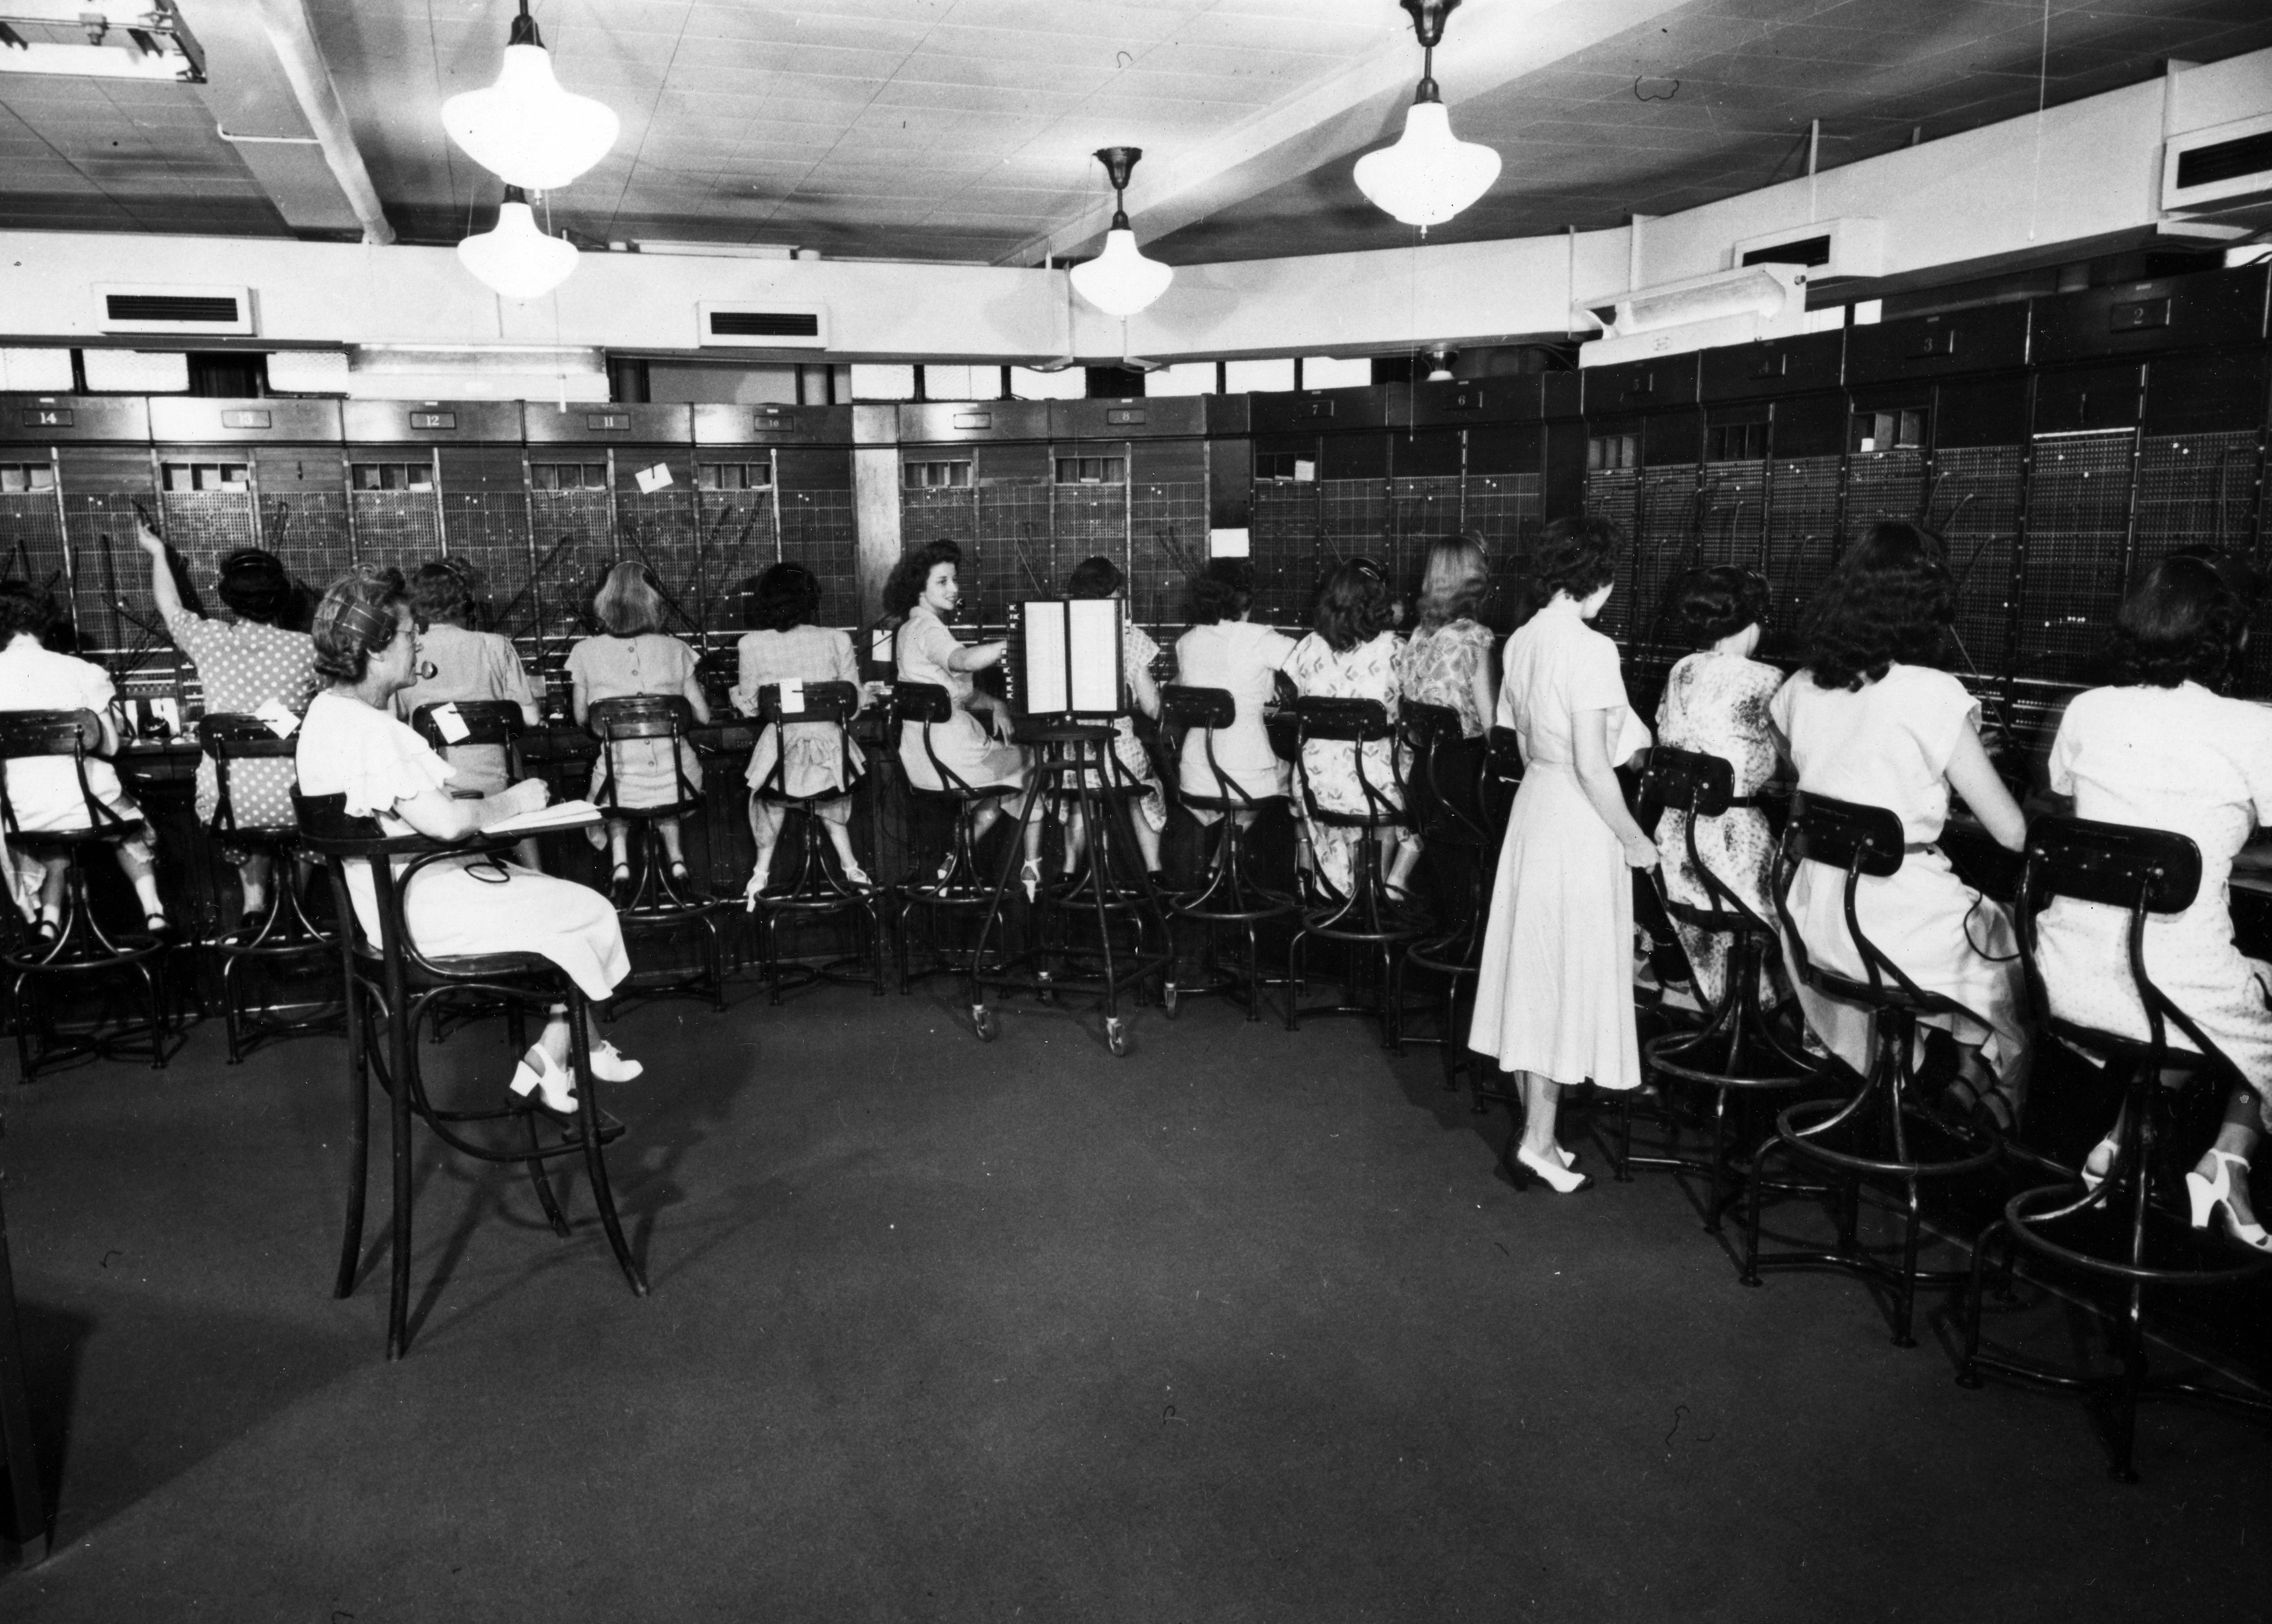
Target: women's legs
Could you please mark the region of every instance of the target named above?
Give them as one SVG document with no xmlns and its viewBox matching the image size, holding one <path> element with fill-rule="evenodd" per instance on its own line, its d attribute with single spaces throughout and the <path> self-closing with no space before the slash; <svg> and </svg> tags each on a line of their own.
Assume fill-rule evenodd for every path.
<svg viewBox="0 0 2272 1624">
<path fill-rule="evenodd" d="M 237 863 L 244 914 L 257 917 L 265 911 L 268 888 L 273 878 L 273 861 L 265 852 L 247 852 Z"/>
<path fill-rule="evenodd" d="M 1556 1134 L 1560 1085 L 1534 1072 L 1517 1072 L 1524 1114 L 1523 1133 L 1520 1149 L 1542 1160 L 1555 1156 L 1558 1149 Z"/>
<path fill-rule="evenodd" d="M 60 921 L 67 872 L 67 861 L 61 857 L 42 858 L 43 876 L 41 887 L 39 913 L 41 920 L 51 925 Z"/>
<path fill-rule="evenodd" d="M 749 819 L 755 845 L 755 860 L 747 889 L 751 894 L 763 888 L 768 878 L 773 854 L 785 820 L 784 810 L 752 796 L 749 804 Z"/>
<path fill-rule="evenodd" d="M 839 860 L 840 865 L 847 878 L 856 883 L 866 883 L 866 875 L 855 853 L 848 820 L 840 821 L 833 818 L 823 818 L 824 828 Z"/>
<path fill-rule="evenodd" d="M 683 853 L 681 819 L 676 817 L 658 820 L 657 826 L 665 850 L 668 862 L 674 867 L 683 865 L 684 860 Z"/>
<path fill-rule="evenodd" d="M 1140 812 L 1132 819 L 1135 839 L 1145 867 L 1147 872 L 1156 874 L 1162 867 L 1162 830 L 1155 827 Z"/>
<path fill-rule="evenodd" d="M 152 854 L 146 842 L 139 840 L 120 843 L 116 849 L 119 865 L 132 885 L 146 917 L 166 918 L 166 909 L 158 892 Z"/>
<path fill-rule="evenodd" d="M 621 819 L 609 819 L 605 825 L 612 867 L 620 872 L 628 870 L 628 824 Z"/>
<path fill-rule="evenodd" d="M 2262 1137 L 2260 1100 L 2254 1092 L 2244 1085 L 2234 1086 L 2210 1153 L 2206 1153 L 2194 1170 L 2205 1179 L 2214 1180 L 2219 1170 L 2216 1152 L 2221 1151 L 2250 1163 Z M 2235 1170 L 2231 1178 L 2231 1210 L 2232 1220 L 2242 1224 L 2255 1222 L 2245 1170 Z"/>
<path fill-rule="evenodd" d="M 1390 865 L 1384 882 L 1391 892 L 1402 893 L 1408 889 L 1411 874 L 1422 853 L 1422 842 L 1417 834 L 1409 833 L 1399 834 L 1390 831 L 1386 835 L 1391 853 Z"/>
</svg>

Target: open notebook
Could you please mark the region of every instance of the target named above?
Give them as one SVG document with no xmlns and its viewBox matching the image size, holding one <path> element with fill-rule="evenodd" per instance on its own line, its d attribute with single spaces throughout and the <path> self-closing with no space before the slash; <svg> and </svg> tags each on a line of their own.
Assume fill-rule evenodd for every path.
<svg viewBox="0 0 2272 1624">
<path fill-rule="evenodd" d="M 487 826 L 483 832 L 486 835 L 520 835 L 587 827 L 602 820 L 598 808 L 587 799 L 572 799 L 559 802 Z"/>
</svg>

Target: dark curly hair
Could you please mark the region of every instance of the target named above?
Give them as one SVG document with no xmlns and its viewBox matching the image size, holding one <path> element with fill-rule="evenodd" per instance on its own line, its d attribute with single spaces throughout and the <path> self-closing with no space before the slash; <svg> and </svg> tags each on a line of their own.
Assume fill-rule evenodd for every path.
<svg viewBox="0 0 2272 1624">
<path fill-rule="evenodd" d="M 2196 555 L 2171 555 L 2156 562 L 2120 605 L 2111 641 L 2110 675 L 2116 685 L 2173 687 L 2188 679 L 2216 690 L 2236 666 L 2248 617 L 2246 602 L 2215 560 Z"/>
<path fill-rule="evenodd" d="M 1394 604 L 1381 566 L 1367 558 L 1347 560 L 1329 572 L 1319 587 L 1314 604 L 1312 624 L 1316 632 L 1335 653 L 1345 653 L 1370 641 L 1394 624 Z"/>
<path fill-rule="evenodd" d="M 1121 569 L 1108 558 L 1095 556 L 1084 560 L 1073 569 L 1067 580 L 1066 596 L 1078 599 L 1108 599 L 1124 585 L 1125 578 Z"/>
<path fill-rule="evenodd" d="M 1692 647 L 1707 648 L 1753 625 L 1764 625 L 1768 604 L 1769 583 L 1760 573 L 1737 566 L 1723 565 L 1692 570 L 1678 584 L 1674 600 L 1674 610 Z"/>
<path fill-rule="evenodd" d="M 58 620 L 58 609 L 52 594 L 27 581 L 10 580 L 0 583 L 0 643 L 4 643 L 22 632 L 43 639 Z"/>
<path fill-rule="evenodd" d="M 769 566 L 746 587 L 744 595 L 744 619 L 750 629 L 785 632 L 813 621 L 818 613 L 821 590 L 818 578 L 803 564 L 786 561 Z"/>
<path fill-rule="evenodd" d="M 453 559 L 438 559 L 422 564 L 407 583 L 408 599 L 415 622 L 422 631 L 437 622 L 467 626 L 475 595 L 472 574 L 467 566 Z"/>
<path fill-rule="evenodd" d="M 274 626 L 285 625 L 295 617 L 301 594 L 280 558 L 262 548 L 246 548 L 233 551 L 220 562 L 215 590 L 222 603 L 241 619 Z"/>
<path fill-rule="evenodd" d="M 1581 601 L 1615 580 L 1617 564 L 1626 546 L 1625 534 L 1613 520 L 1593 514 L 1552 520 L 1543 529 L 1530 558 L 1530 589 L 1536 603 L 1543 606 L 1561 592 Z"/>
<path fill-rule="evenodd" d="M 311 631 L 317 674 L 334 683 L 355 684 L 363 680 L 371 655 L 390 647 L 401 631 L 401 619 L 397 611 L 407 606 L 407 596 L 402 573 L 395 567 L 364 565 L 332 583 L 317 608 Z"/>
<path fill-rule="evenodd" d="M 963 552 L 958 544 L 951 539 L 942 538 L 909 549 L 894 566 L 883 590 L 883 602 L 886 614 L 904 619 L 920 602 L 925 583 L 934 568 L 944 562 L 961 565 Z"/>
<path fill-rule="evenodd" d="M 1210 625 L 1237 618 L 1251 609 L 1255 594 L 1255 573 L 1251 563 L 1240 558 L 1218 558 L 1211 561 L 1192 584 L 1192 619 L 1195 625 Z"/>
<path fill-rule="evenodd" d="M 1906 522 L 1881 522 L 1842 557 L 1813 603 L 1805 625 L 1804 662 L 1818 688 L 1855 691 L 1884 677 L 1893 662 L 1931 665 L 1939 658 L 1954 614 L 1954 590 L 1939 535 Z"/>
</svg>

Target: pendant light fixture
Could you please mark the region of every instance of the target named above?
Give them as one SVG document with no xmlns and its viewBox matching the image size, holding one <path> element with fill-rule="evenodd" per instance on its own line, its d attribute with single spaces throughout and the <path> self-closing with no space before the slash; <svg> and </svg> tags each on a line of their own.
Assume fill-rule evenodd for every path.
<svg viewBox="0 0 2272 1624">
<path fill-rule="evenodd" d="M 1432 70 L 1432 51 L 1442 37 L 1445 21 L 1461 0 L 1399 0 L 1413 19 L 1416 34 L 1424 50 L 1424 74 L 1398 143 L 1364 155 L 1355 165 L 1354 180 L 1368 199 L 1401 222 L 1423 228 L 1447 221 L 1481 197 L 1496 180 L 1501 167 L 1500 154 L 1488 146 L 1460 141 L 1453 135 Z"/>
<path fill-rule="evenodd" d="M 499 296 L 514 300 L 533 300 L 554 290 L 575 271 L 579 252 L 567 240 L 545 235 L 539 229 L 525 194 L 519 186 L 507 185 L 497 224 L 489 231 L 465 237 L 457 246 L 458 258 L 469 272 Z"/>
<path fill-rule="evenodd" d="M 1073 267 L 1069 275 L 1074 289 L 1102 311 L 1125 318 L 1143 311 L 1165 291 L 1174 277 L 1173 267 L 1142 255 L 1125 211 L 1125 189 L 1142 149 L 1129 147 L 1110 147 L 1097 151 L 1094 155 L 1104 164 L 1116 193 L 1116 206 L 1102 251 L 1094 258 Z"/>
<path fill-rule="evenodd" d="M 519 16 L 513 20 L 498 78 L 492 86 L 452 96 L 443 103 L 442 120 L 448 133 L 472 158 L 508 183 L 531 191 L 549 191 L 568 183 L 592 168 L 613 147 L 621 127 L 617 114 L 601 101 L 566 92 L 559 86 L 526 0 L 521 0 Z"/>
</svg>

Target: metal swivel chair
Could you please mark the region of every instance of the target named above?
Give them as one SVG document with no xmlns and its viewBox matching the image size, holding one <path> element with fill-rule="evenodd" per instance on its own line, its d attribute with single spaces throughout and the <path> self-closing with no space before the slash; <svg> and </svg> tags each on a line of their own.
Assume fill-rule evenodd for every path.
<svg viewBox="0 0 2272 1624">
<path fill-rule="evenodd" d="M 1300 907 L 1295 899 L 1266 887 L 1249 872 L 1251 824 L 1264 811 L 1286 805 L 1283 793 L 1254 796 L 1220 766 L 1215 757 L 1214 733 L 1236 722 L 1236 698 L 1227 690 L 1170 685 L 1161 689 L 1162 730 L 1181 737 L 1181 752 L 1201 749 L 1215 792 L 1207 795 L 1178 789 L 1178 797 L 1186 809 L 1216 814 L 1214 847 L 1197 887 L 1168 897 L 1170 916 L 1194 924 L 1200 936 L 1202 980 L 1194 986 L 1181 982 L 1180 959 L 1172 959 L 1162 988 L 1164 1009 L 1172 1018 L 1183 997 L 1222 992 L 1242 1003 L 1248 1021 L 1259 1019 L 1267 984 L 1260 969 L 1259 933 L 1266 921 L 1294 917 Z M 1244 971 L 1224 967 L 1217 954 L 1217 933 L 1234 927 L 1244 939 Z"/>
<path fill-rule="evenodd" d="M 1447 903 L 1446 926 L 1406 948 L 1404 966 L 1440 978 L 1438 1036 L 1416 1041 L 1439 1044 L 1446 1089 L 1457 1089 L 1461 1068 L 1470 1066 L 1461 1015 L 1463 995 L 1470 995 L 1480 967 L 1496 839 L 1484 808 L 1484 775 L 1487 754 L 1465 745 L 1457 712 L 1448 707 L 1406 700 L 1401 707 L 1401 727 L 1412 760 L 1405 775 L 1410 793 L 1408 815 L 1424 841 L 1426 864 L 1437 880 L 1437 894 Z"/>
<path fill-rule="evenodd" d="M 229 1062 L 237 1064 L 258 1041 L 335 1030 L 339 1019 L 336 1007 L 290 1020 L 251 1006 L 243 988 L 243 976 L 250 968 L 273 972 L 328 965 L 337 941 L 309 915 L 300 882 L 301 838 L 296 825 L 248 826 L 236 816 L 232 790 L 235 767 L 244 760 L 290 760 L 296 751 L 296 737 L 280 737 L 261 718 L 245 715 L 210 714 L 198 720 L 200 746 L 214 764 L 218 800 L 206 830 L 215 846 L 263 854 L 269 859 L 272 878 L 265 909 L 217 934 L 213 944 L 220 959 L 220 989 Z"/>
<path fill-rule="evenodd" d="M 1874 1016 L 1872 1065 L 1850 1097 L 1800 1101 L 1778 1114 L 1775 1134 L 1753 1158 L 1742 1282 L 1755 1287 L 1762 1267 L 1828 1267 L 1885 1286 L 1891 1291 L 1893 1342 L 1911 1347 L 1915 1293 L 1918 1284 L 1960 1284 L 1967 1272 L 1919 1270 L 1920 1182 L 1974 1172 L 1999 1160 L 2004 1145 L 1993 1127 L 1955 1124 L 1930 1113 L 1915 1099 L 1914 1042 L 1923 1016 L 1969 1014 L 1960 1003 L 1922 988 L 1868 938 L 1859 921 L 1857 899 L 1862 879 L 1897 873 L 1904 857 L 1905 836 L 1900 816 L 1889 810 L 1797 792 L 1778 849 L 1775 893 L 1783 937 L 1802 982 L 1820 992 L 1870 1008 Z M 1839 1190 L 1835 1247 L 1761 1254 L 1759 1229 L 1768 1156 L 1777 1150 L 1828 1173 Z M 1789 893 L 1802 860 L 1844 872 L 1843 917 L 1868 978 L 1857 979 L 1815 962 L 1789 912 Z M 1857 1239 L 1860 1186 L 1868 1179 L 1898 1191 L 1904 1223 L 1899 1262 L 1889 1262 L 1863 1248 Z M 1911 1146 L 1919 1134 L 1939 1147 L 1928 1156 Z"/>
<path fill-rule="evenodd" d="M 580 1157 L 613 1255 L 635 1296 L 648 1291 L 622 1230 L 602 1150 L 624 1128 L 601 1111 L 590 1063 L 587 999 L 573 979 L 540 954 L 519 953 L 430 957 L 420 951 L 406 926 L 402 899 L 420 871 L 436 863 L 509 851 L 512 840 L 477 835 L 451 845 L 415 835 L 389 836 L 375 820 L 347 816 L 344 796 L 294 797 L 304 847 L 325 861 L 331 873 L 346 986 L 350 1114 L 345 1229 L 333 1295 L 351 1296 L 359 1273 L 366 1196 L 370 1078 L 375 1072 L 389 1099 L 392 1206 L 386 1358 L 400 1358 L 407 1351 L 416 1120 L 452 1149 L 482 1162 L 525 1166 L 549 1226 L 562 1239 L 571 1234 L 546 1170 L 550 1162 Z M 438 1016 L 443 1001 L 468 993 L 504 1003 L 510 1052 L 516 1057 L 526 1048 L 525 1013 L 566 1006 L 578 1109 L 565 1120 L 527 1103 L 473 1108 L 440 1104 L 430 1094 L 421 1066 L 420 1026 Z M 348 869 L 356 864 L 370 879 L 380 927 L 377 942 L 364 931 L 353 902 Z"/>
<path fill-rule="evenodd" d="M 971 812 L 983 803 L 1021 793 L 1014 785 L 971 785 L 939 760 L 932 730 L 953 720 L 953 695 L 941 685 L 902 681 L 893 685 L 891 737 L 903 741 L 909 728 L 920 729 L 923 746 L 942 788 L 931 789 L 907 781 L 906 790 L 915 805 L 944 815 L 950 827 L 943 861 L 926 854 L 916 856 L 906 879 L 895 887 L 900 902 L 896 946 L 900 992 L 908 992 L 913 977 L 910 958 L 914 916 L 920 909 L 926 921 L 925 945 L 930 961 L 922 973 L 962 969 L 972 950 L 950 947 L 942 938 L 942 917 L 966 917 L 975 924 L 983 917 L 992 900 L 993 887 L 981 876 L 970 829 Z"/>
<path fill-rule="evenodd" d="M 2145 961 L 2148 917 L 2179 914 L 2193 906 L 2201 882 L 2201 856 L 2194 841 L 2172 832 L 2048 816 L 2030 825 L 2019 909 L 2021 943 L 2031 1002 L 2044 1028 L 2064 1043 L 2101 1061 L 2122 1082 L 2124 1107 L 2112 1163 L 2097 1183 L 2077 1176 L 2018 1193 L 1978 1239 L 1964 1307 L 1964 1354 L 1958 1381 L 1977 1388 L 1984 1370 L 2081 1395 L 2102 1414 L 2113 1478 L 2134 1483 L 2136 1411 L 2141 1398 L 2185 1396 L 2272 1418 L 2272 1402 L 2194 1379 L 2149 1373 L 2143 1300 L 2148 1287 L 2201 1287 L 2231 1283 L 2272 1269 L 2272 1256 L 2222 1251 L 2215 1239 L 2194 1239 L 2186 1229 L 2179 1170 L 2167 1157 L 2176 1076 L 2187 1087 L 2239 1079 L 2232 1062 L 2152 980 Z M 2015 1247 L 2115 1285 L 2120 1292 L 2108 1341 L 2119 1368 L 2110 1373 L 2085 1373 L 1981 1351 L 1983 1276 L 1999 1236 L 2008 1261 Z M 2059 897 L 2126 913 L 2126 962 L 2149 1035 L 2143 1040 L 2052 1014 L 2036 953 L 2040 909 Z"/>
<path fill-rule="evenodd" d="M 788 727 L 825 730 L 838 760 L 840 781 L 849 786 L 856 776 L 848 727 L 859 707 L 859 690 L 848 681 L 767 684 L 758 690 L 758 721 L 775 730 L 776 749 L 772 768 L 752 791 L 752 798 L 791 815 L 799 830 L 793 855 L 774 854 L 776 875 L 754 896 L 760 962 L 771 1003 L 778 1004 L 784 985 L 802 985 L 856 968 L 871 981 L 875 996 L 884 992 L 885 936 L 880 891 L 874 884 L 856 883 L 833 865 L 826 851 L 820 807 L 849 799 L 849 790 L 801 796 L 786 789 Z M 843 916 L 853 919 L 862 944 L 854 954 L 822 965 L 796 965 L 796 980 L 786 981 L 779 947 L 781 923 L 810 927 Z"/>
<path fill-rule="evenodd" d="M 117 847 L 145 834 L 143 819 L 123 818 L 99 798 L 88 784 L 86 759 L 101 748 L 104 736 L 101 720 L 90 710 L 70 711 L 0 711 L 0 763 L 68 760 L 86 820 L 83 827 L 28 830 L 21 828 L 6 767 L 0 765 L 0 825 L 11 847 L 37 859 L 62 858 L 66 864 L 63 911 L 52 936 L 31 932 L 0 954 L 8 973 L 7 1011 L 15 1029 L 23 1081 L 49 1067 L 92 1055 L 148 1057 L 153 1068 L 163 1069 L 173 1037 L 167 1010 L 162 939 L 151 932 L 112 932 L 102 925 L 91 904 L 84 862 L 90 849 Z M 107 977 L 138 984 L 147 1017 L 124 1020 L 107 1032 L 101 1022 L 87 1034 L 58 1038 L 56 1020 L 59 997 L 26 997 L 28 989 L 52 979 L 63 989 L 94 989 Z"/>
<path fill-rule="evenodd" d="M 602 766 L 594 799 L 606 820 L 628 822 L 636 831 L 630 890 L 616 902 L 627 931 L 664 936 L 691 927 L 699 933 L 696 963 L 636 972 L 631 984 L 642 991 L 683 991 L 707 996 L 716 1012 L 724 1009 L 724 934 L 714 900 L 697 894 L 687 881 L 672 877 L 660 827 L 663 820 L 699 815 L 703 809 L 701 796 L 685 773 L 685 753 L 691 750 L 692 710 L 682 694 L 624 696 L 594 701 L 588 710 L 588 726 L 599 742 Z M 667 750 L 675 782 L 674 799 L 656 805 L 625 806 L 619 802 L 620 782 L 626 752 L 635 746 Z"/>
<path fill-rule="evenodd" d="M 1295 1029 L 1299 1014 L 1363 1014 L 1380 1022 L 1383 1046 L 1401 1053 L 1401 992 L 1403 949 L 1427 933 L 1427 920 L 1416 907 L 1394 903 L 1386 895 L 1378 836 L 1387 830 L 1409 831 L 1408 791 L 1395 751 L 1397 733 L 1379 700 L 1308 696 L 1293 701 L 1297 790 L 1312 827 L 1356 831 L 1350 894 L 1334 895 L 1314 865 L 1305 880 L 1305 904 L 1288 955 L 1294 995 L 1289 1007 L 1288 1029 Z M 1345 746 L 1351 752 L 1364 811 L 1342 812 L 1321 807 L 1303 760 L 1305 745 L 1314 741 Z M 1344 988 L 1349 1000 L 1330 1006 L 1299 1008 L 1306 951 L 1313 939 L 1340 943 L 1349 954 Z M 1376 784 L 1364 746 L 1380 742 L 1390 745 L 1389 782 Z M 1368 1003 L 1363 995 L 1369 969 L 1378 979 L 1378 998 Z"/>
<path fill-rule="evenodd" d="M 418 706 L 411 715 L 410 724 L 428 744 L 446 758 L 452 748 L 489 746 L 504 750 L 508 782 L 517 782 L 528 776 L 521 743 L 529 725 L 519 703 L 509 700 L 458 700 Z M 454 714 L 460 726 L 453 738 L 445 730 L 438 714 L 445 709 Z M 452 791 L 464 799 L 477 792 Z"/>
<path fill-rule="evenodd" d="M 1642 802 L 1682 816 L 1687 864 L 1702 883 L 1708 900 L 1701 904 L 1672 897 L 1661 867 L 1652 874 L 1663 909 L 1675 922 L 1727 939 L 1723 989 L 1698 1027 L 1662 1033 L 1642 1045 L 1644 1069 L 1663 1084 L 1682 1083 L 1711 1090 L 1710 1149 L 1705 1159 L 1685 1154 L 1637 1155 L 1633 1150 L 1633 1103 L 1630 1093 L 1620 1096 L 1620 1146 L 1615 1177 L 1627 1182 L 1634 1167 L 1662 1168 L 1703 1175 L 1708 1181 L 1704 1216 L 1707 1232 L 1719 1233 L 1723 1214 L 1740 1197 L 1740 1185 L 1730 1190 L 1729 1156 L 1730 1096 L 1737 1100 L 1737 1133 L 1747 1146 L 1756 1138 L 1749 1102 L 1764 1096 L 1803 1088 L 1817 1081 L 1820 1069 L 1760 1000 L 1762 971 L 1780 951 L 1776 926 L 1753 909 L 1706 862 L 1698 847 L 1699 823 L 1757 803 L 1734 795 L 1731 762 L 1715 754 L 1660 745 L 1651 752 L 1639 787 Z M 1677 1134 L 1680 1124 L 1669 1098 L 1658 1112 L 1664 1127 Z"/>
</svg>

